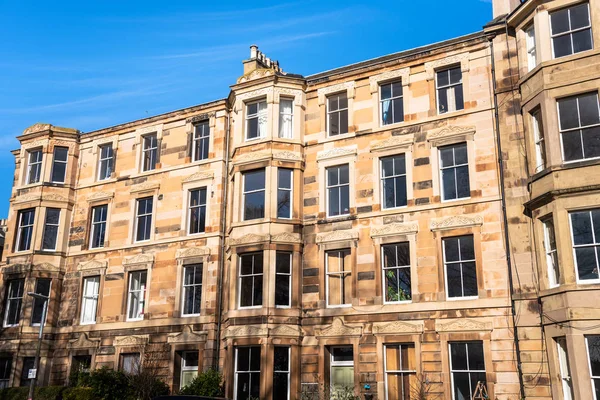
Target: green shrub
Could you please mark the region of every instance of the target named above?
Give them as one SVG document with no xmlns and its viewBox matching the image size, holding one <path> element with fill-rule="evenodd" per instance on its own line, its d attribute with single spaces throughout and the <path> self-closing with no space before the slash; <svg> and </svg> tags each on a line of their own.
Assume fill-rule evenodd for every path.
<svg viewBox="0 0 600 400">
<path fill-rule="evenodd" d="M 28 393 L 29 387 L 14 387 L 0 390 L 0 400 L 27 400 Z"/>
<path fill-rule="evenodd" d="M 189 385 L 186 386 L 180 390 L 180 395 L 190 395 L 214 397 L 219 397 L 223 396 L 222 377 L 218 371 L 212 369 L 205 372 L 200 373 L 197 377 L 192 380 Z"/>
<path fill-rule="evenodd" d="M 60 386 L 50 386 L 46 387 L 37 387 L 35 391 L 35 400 L 60 400 L 64 387 Z M 29 389 L 29 387 L 14 387 L 0 390 L 0 400 L 27 400 Z"/>
<path fill-rule="evenodd" d="M 68 388 L 64 390 L 62 395 L 64 400 L 95 400 L 96 398 L 93 393 L 93 389 L 89 387 L 71 387 L 73 388 Z"/>
<path fill-rule="evenodd" d="M 103 366 L 102 368 L 92 371 L 89 377 L 89 386 L 92 390 L 92 392 L 96 398 L 104 400 L 129 400 L 132 394 L 127 375 L 120 371 L 113 370 Z"/>
</svg>

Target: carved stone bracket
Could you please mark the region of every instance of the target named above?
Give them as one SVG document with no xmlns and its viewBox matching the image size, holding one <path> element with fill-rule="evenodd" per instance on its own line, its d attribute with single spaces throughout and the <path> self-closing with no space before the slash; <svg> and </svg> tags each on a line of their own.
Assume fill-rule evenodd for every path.
<svg viewBox="0 0 600 400">
<path fill-rule="evenodd" d="M 475 215 L 471 216 L 467 215 L 456 215 L 450 217 L 432 220 L 430 223 L 430 228 L 432 231 L 453 229 L 457 228 L 479 226 L 483 225 L 483 217 L 480 215 Z"/>
<path fill-rule="evenodd" d="M 337 231 L 322 233 L 317 234 L 316 239 L 316 243 L 319 244 L 333 242 L 353 240 L 358 240 L 359 236 L 359 232 L 355 230 L 337 230 Z"/>
<path fill-rule="evenodd" d="M 376 93 L 379 89 L 379 83 L 398 78 L 401 78 L 402 83 L 403 87 L 409 84 L 410 71 L 410 67 L 389 71 L 376 75 L 369 77 L 370 89 L 371 93 Z"/>
<path fill-rule="evenodd" d="M 317 155 L 317 161 L 322 161 L 341 157 L 350 156 L 355 156 L 357 153 L 357 149 L 354 145 L 353 147 L 343 147 L 333 148 L 329 150 L 320 151 Z"/>
<path fill-rule="evenodd" d="M 469 53 L 463 53 L 451 56 L 450 56 L 430 62 L 425 62 L 425 69 L 427 80 L 433 80 L 435 77 L 435 73 L 437 69 L 444 67 L 450 66 L 454 64 L 461 64 L 461 70 L 463 73 L 469 71 Z"/>
<path fill-rule="evenodd" d="M 373 238 L 397 235 L 416 234 L 418 231 L 418 225 L 417 221 L 412 223 L 392 223 L 387 225 L 381 226 L 375 226 L 371 228 L 370 236 Z"/>
<path fill-rule="evenodd" d="M 130 191 L 131 194 L 136 193 L 158 190 L 160 187 L 160 183 L 156 182 L 145 182 L 147 183 L 142 183 L 137 185 L 131 186 Z"/>
<path fill-rule="evenodd" d="M 403 321 L 393 321 L 395 322 L 381 323 L 377 323 L 373 324 L 373 333 L 378 334 L 411 334 L 422 333 L 424 328 L 422 324 L 405 322 Z"/>
<path fill-rule="evenodd" d="M 362 327 L 358 326 L 352 326 L 344 324 L 341 318 L 335 318 L 331 326 L 317 330 L 316 335 L 318 337 L 354 337 L 362 335 Z"/>
<path fill-rule="evenodd" d="M 213 179 L 214 175 L 214 171 L 201 171 L 193 174 L 183 179 L 182 182 L 185 183 L 198 181 L 207 180 Z"/>
<path fill-rule="evenodd" d="M 90 202 L 103 201 L 112 199 L 114 197 L 114 193 L 104 192 L 95 192 L 87 197 L 87 201 Z"/>
<path fill-rule="evenodd" d="M 435 329 L 437 332 L 474 331 L 493 331 L 493 322 L 485 320 L 483 321 L 471 319 L 457 319 L 455 320 L 436 320 L 435 325 Z"/>
<path fill-rule="evenodd" d="M 440 129 L 434 130 L 428 133 L 427 138 L 431 145 L 435 147 L 459 141 L 474 140 L 474 135 L 476 131 L 476 126 L 449 126 Z"/>
<path fill-rule="evenodd" d="M 113 341 L 113 346 L 132 346 L 130 347 L 139 346 L 144 346 L 148 343 L 149 339 L 149 335 L 131 335 L 129 336 L 116 336 Z"/>
<path fill-rule="evenodd" d="M 181 333 L 172 333 L 168 334 L 167 341 L 170 344 L 181 344 L 190 343 L 205 342 L 207 338 L 208 332 L 206 331 L 194 331 L 190 325 L 185 325 Z"/>
<path fill-rule="evenodd" d="M 324 105 L 326 96 L 332 94 L 339 92 L 347 91 L 347 98 L 354 98 L 355 94 L 355 81 L 351 81 L 349 82 L 345 82 L 326 87 L 321 88 L 317 90 L 318 100 L 318 105 Z"/>
<path fill-rule="evenodd" d="M 68 342 L 67 347 L 69 349 L 94 349 L 99 347 L 101 340 L 99 339 L 89 339 L 87 332 L 81 332 L 78 338 Z"/>
<path fill-rule="evenodd" d="M 384 151 L 396 149 L 406 148 L 407 149 L 414 144 L 414 134 L 402 136 L 393 136 L 387 139 L 372 144 L 370 148 L 371 152 Z"/>
</svg>

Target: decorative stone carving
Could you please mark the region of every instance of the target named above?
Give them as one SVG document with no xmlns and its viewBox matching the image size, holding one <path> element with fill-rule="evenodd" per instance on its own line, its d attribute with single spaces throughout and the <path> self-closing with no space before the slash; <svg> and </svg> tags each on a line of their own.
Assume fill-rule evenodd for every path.
<svg viewBox="0 0 600 400">
<path fill-rule="evenodd" d="M 13 203 L 19 204 L 17 203 L 22 203 L 34 201 L 40 201 L 41 197 L 40 193 L 36 193 L 38 194 L 28 194 L 21 196 L 16 197 L 16 198 Z"/>
<path fill-rule="evenodd" d="M 362 328 L 359 326 L 350 326 L 344 324 L 341 318 L 335 318 L 331 326 L 318 330 L 317 329 L 316 337 L 343 337 L 362 336 Z"/>
<path fill-rule="evenodd" d="M 145 264 L 153 263 L 154 259 L 154 255 L 150 254 L 139 254 L 130 257 L 126 257 L 123 262 L 124 267 L 126 265 Z"/>
<path fill-rule="evenodd" d="M 182 182 L 185 183 L 197 181 L 213 179 L 214 175 L 214 171 L 201 171 L 193 174 L 183 179 Z"/>
<path fill-rule="evenodd" d="M 23 135 L 24 135 L 50 130 L 52 126 L 51 124 L 39 123 L 35 123 L 35 124 L 27 128 L 23 131 Z"/>
<path fill-rule="evenodd" d="M 22 203 L 34 201 L 47 201 L 64 202 L 68 202 L 68 198 L 56 193 L 50 193 L 42 195 L 41 193 L 34 193 L 32 194 L 27 194 L 22 196 L 18 196 L 14 202 L 18 204 L 18 203 Z"/>
<path fill-rule="evenodd" d="M 355 83 L 353 80 L 349 82 L 345 82 L 326 87 L 317 90 L 318 97 L 318 101 L 319 105 L 325 104 L 325 99 L 327 95 L 332 94 L 338 92 L 347 91 L 348 98 L 354 98 Z"/>
<path fill-rule="evenodd" d="M 273 69 L 261 68 L 262 69 L 257 69 L 249 73 L 238 78 L 237 82 L 238 84 L 252 80 L 259 79 L 267 76 L 271 76 L 275 75 L 275 71 Z"/>
<path fill-rule="evenodd" d="M 373 333 L 378 334 L 384 334 L 421 333 L 423 332 L 423 324 L 410 323 L 402 321 L 393 321 L 395 322 L 383 323 L 377 323 L 373 324 Z"/>
<path fill-rule="evenodd" d="M 67 202 L 68 202 L 68 198 L 59 194 L 55 193 L 48 193 L 50 194 L 45 194 L 42 196 L 42 200 L 47 201 Z"/>
<path fill-rule="evenodd" d="M 205 113 L 192 117 L 189 118 L 185 121 L 188 123 L 193 123 L 210 120 L 210 118 L 214 118 L 215 117 L 215 113 L 213 112 L 209 112 L 211 113 Z"/>
<path fill-rule="evenodd" d="M 302 243 L 302 239 L 300 234 L 294 233 L 284 232 L 277 234 L 271 235 L 271 241 L 274 242 L 297 243 Z"/>
<path fill-rule="evenodd" d="M 271 239 L 269 234 L 258 234 L 250 233 L 237 238 L 229 238 L 229 246 L 237 246 L 246 244 L 257 243 L 267 242 Z"/>
<path fill-rule="evenodd" d="M 297 161 L 302 161 L 302 156 L 298 153 L 293 152 L 289 151 L 281 151 L 277 152 L 273 152 L 273 158 L 276 159 L 286 160 Z"/>
<path fill-rule="evenodd" d="M 149 339 L 149 335 L 131 335 L 129 336 L 116 336 L 113 341 L 113 346 L 132 346 L 130 347 L 139 346 L 144 346 L 148 343 Z"/>
<path fill-rule="evenodd" d="M 387 225 L 381 226 L 376 226 L 371 228 L 370 236 L 373 238 L 387 236 L 403 234 L 416 234 L 418 231 L 418 225 L 417 221 L 412 223 L 392 223 Z"/>
<path fill-rule="evenodd" d="M 143 135 L 148 133 L 152 133 L 156 132 L 157 133 L 161 133 L 162 131 L 162 123 L 158 125 L 149 126 L 138 128 L 136 131 L 136 135 Z"/>
<path fill-rule="evenodd" d="M 100 344 L 101 340 L 99 339 L 90 339 L 87 333 L 81 332 L 78 338 L 68 342 L 67 347 L 69 349 L 81 349 L 98 348 Z"/>
<path fill-rule="evenodd" d="M 79 263 L 76 270 L 81 271 L 95 270 L 102 269 L 106 269 L 109 263 L 105 260 L 99 261 L 101 260 L 89 260 L 91 261 L 83 262 Z"/>
<path fill-rule="evenodd" d="M 450 141 L 465 140 L 473 140 L 476 130 L 476 126 L 456 126 L 452 125 L 440 129 L 434 130 L 428 133 L 427 139 L 433 146 L 437 146 L 445 144 Z"/>
<path fill-rule="evenodd" d="M 169 344 L 180 343 L 190 343 L 205 342 L 208 334 L 208 332 L 204 331 L 193 331 L 191 325 L 185 325 L 181 333 L 172 333 L 168 334 L 167 341 Z"/>
<path fill-rule="evenodd" d="M 401 78 L 402 83 L 403 87 L 409 84 L 410 71 L 410 67 L 408 67 L 389 71 L 376 75 L 369 77 L 370 89 L 371 93 L 376 93 L 379 89 L 379 82 L 391 80 L 398 78 Z"/>
<path fill-rule="evenodd" d="M 208 247 L 189 247 L 191 248 L 179 249 L 177 250 L 176 254 L 176 258 L 187 258 L 192 257 L 205 256 L 210 255 L 210 248 Z"/>
<path fill-rule="evenodd" d="M 87 197 L 87 202 L 102 201 L 111 199 L 114 197 L 114 193 L 104 192 L 100 191 L 102 192 L 97 192 L 93 193 Z"/>
<path fill-rule="evenodd" d="M 483 223 L 483 217 L 480 215 L 475 215 L 471 216 L 467 215 L 457 215 L 449 217 L 433 220 L 430 223 L 430 227 L 431 231 L 452 229 L 464 227 L 481 226 Z"/>
<path fill-rule="evenodd" d="M 294 98 L 294 105 L 298 106 L 302 106 L 303 100 L 302 95 L 303 97 L 303 93 L 301 90 L 286 88 L 280 88 L 276 87 L 274 90 L 274 97 L 275 102 L 279 103 L 282 95 L 289 96 Z"/>
<path fill-rule="evenodd" d="M 272 157 L 272 153 L 271 153 L 267 151 L 259 151 L 257 152 L 244 153 L 236 157 L 233 161 L 234 164 L 241 164 L 265 159 L 269 159 Z"/>
<path fill-rule="evenodd" d="M 437 320 L 436 319 L 435 328 L 437 332 L 469 331 L 490 331 L 494 328 L 492 322 L 488 321 L 481 321 L 470 319 L 458 319 L 448 322 Z"/>
<path fill-rule="evenodd" d="M 148 182 L 133 186 L 132 186 L 130 190 L 130 193 L 136 193 L 140 192 L 158 190 L 160 186 L 160 183 L 156 182 Z"/>
<path fill-rule="evenodd" d="M 341 241 L 354 240 L 358 240 L 359 236 L 358 231 L 354 230 L 337 230 L 337 231 L 322 233 L 317 234 L 316 239 L 316 243 L 319 244 L 323 243 Z"/>
<path fill-rule="evenodd" d="M 462 72 L 469 72 L 469 53 L 461 53 L 463 54 L 454 55 L 450 56 L 430 62 L 425 62 L 425 69 L 427 80 L 433 80 L 435 77 L 435 73 L 436 69 L 454 64 L 460 64 Z"/>
<path fill-rule="evenodd" d="M 270 329 L 270 336 L 281 336 L 298 337 L 302 336 L 302 332 L 300 328 L 301 327 L 295 326 L 283 325 L 279 325 L 274 328 Z"/>
<path fill-rule="evenodd" d="M 371 145 L 371 151 L 382 151 L 395 149 L 400 148 L 407 148 L 414 144 L 414 135 L 410 135 L 402 136 L 393 136 L 389 138 L 375 143 Z"/>
<path fill-rule="evenodd" d="M 57 272 L 61 270 L 60 269 L 59 267 L 53 264 L 45 262 L 37 264 L 34 266 L 34 270 L 41 271 L 53 272 Z"/>
<path fill-rule="evenodd" d="M 240 94 L 236 96 L 236 100 L 243 101 L 263 96 L 267 96 L 268 94 L 273 93 L 273 88 L 271 87 L 267 87 L 269 88 L 264 88 L 255 90 L 250 92 Z"/>
<path fill-rule="evenodd" d="M 263 326 L 249 325 L 241 325 L 239 326 L 232 326 L 227 329 L 225 333 L 225 338 L 255 337 L 266 336 L 268 335 L 268 328 Z"/>
<path fill-rule="evenodd" d="M 358 153 L 356 147 L 340 147 L 334 148 L 329 150 L 321 151 L 317 154 L 317 161 L 321 161 L 340 157 L 349 156 L 354 156 Z"/>
<path fill-rule="evenodd" d="M 45 138 L 47 139 L 41 139 L 27 143 L 22 145 L 22 149 L 26 150 L 38 147 L 44 147 L 48 145 L 49 141 L 49 139 Z M 24 158 L 26 154 L 26 152 L 22 152 L 20 157 Z"/>
</svg>

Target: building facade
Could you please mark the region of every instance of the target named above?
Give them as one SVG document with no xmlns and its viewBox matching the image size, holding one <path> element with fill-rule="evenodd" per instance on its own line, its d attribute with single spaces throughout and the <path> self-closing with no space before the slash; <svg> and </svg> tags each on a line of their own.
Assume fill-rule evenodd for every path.
<svg viewBox="0 0 600 400">
<path fill-rule="evenodd" d="M 65 384 L 73 371 L 104 366 L 131 371 L 151 360 L 175 392 L 200 371 L 216 367 L 223 373 L 226 395 L 233 399 L 300 399 L 344 385 L 366 399 L 411 399 L 419 389 L 447 399 L 468 399 L 482 383 L 493 399 L 591 398 L 600 391 L 598 300 L 600 201 L 594 181 L 599 144 L 597 47 L 600 21 L 598 0 L 586 2 L 565 0 L 516 2 L 507 0 L 494 2 L 495 19 L 481 32 L 308 76 L 286 73 L 254 45 L 228 98 L 88 133 L 39 123 L 23 131 L 15 158 L 15 173 L 0 276 L 3 328 L 0 334 L 0 386 L 28 385 L 27 372 L 32 366 L 43 305 L 25 294 L 32 291 L 49 296 L 39 376 L 43 384 Z"/>
</svg>

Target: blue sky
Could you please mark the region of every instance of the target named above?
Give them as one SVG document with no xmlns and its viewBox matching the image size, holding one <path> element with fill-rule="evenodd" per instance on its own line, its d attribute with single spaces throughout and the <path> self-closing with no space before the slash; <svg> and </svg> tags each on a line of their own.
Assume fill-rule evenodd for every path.
<svg viewBox="0 0 600 400">
<path fill-rule="evenodd" d="M 270 57 L 279 61 L 284 71 L 307 75 L 352 63 L 477 31 L 492 18 L 491 0 L 433 0 L 307 1 L 272 3 L 257 0 L 208 3 L 204 1 L 62 1 L 0 0 L 0 93 L 0 218 L 7 216 L 15 161 L 9 150 L 18 148 L 17 135 L 37 121 L 78 129 L 85 132 L 225 97 L 242 70 L 241 61 L 249 56 L 249 45 L 254 43 Z"/>
</svg>

